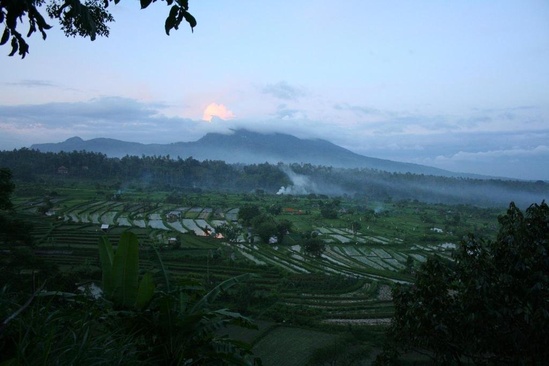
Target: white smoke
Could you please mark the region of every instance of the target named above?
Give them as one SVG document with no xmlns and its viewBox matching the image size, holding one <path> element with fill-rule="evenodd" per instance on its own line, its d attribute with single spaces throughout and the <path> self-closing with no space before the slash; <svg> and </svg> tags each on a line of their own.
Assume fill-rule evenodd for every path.
<svg viewBox="0 0 549 366">
<path fill-rule="evenodd" d="M 295 173 L 294 171 L 287 166 L 282 166 L 281 169 L 286 174 L 293 184 L 286 187 L 283 186 L 278 190 L 277 195 L 305 195 L 318 192 L 318 189 L 315 183 L 311 181 L 309 177 Z"/>
<path fill-rule="evenodd" d="M 374 211 L 377 215 L 378 214 L 384 211 L 385 210 L 383 206 L 384 205 L 382 205 L 378 203 L 374 209 Z"/>
</svg>

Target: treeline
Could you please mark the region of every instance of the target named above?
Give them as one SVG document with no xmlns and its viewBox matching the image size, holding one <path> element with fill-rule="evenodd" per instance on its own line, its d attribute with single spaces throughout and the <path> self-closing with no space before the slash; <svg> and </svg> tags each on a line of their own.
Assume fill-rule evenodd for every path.
<svg viewBox="0 0 549 366">
<path fill-rule="evenodd" d="M 345 194 L 350 194 L 357 198 L 398 201 L 403 200 L 415 200 L 431 203 L 460 204 L 470 204 L 484 206 L 500 205 L 504 207 L 511 201 L 522 207 L 527 207 L 533 202 L 539 202 L 549 198 L 549 183 L 540 180 L 535 182 L 504 179 L 484 179 L 462 178 L 405 173 L 397 173 L 361 168 L 348 169 L 327 167 L 319 167 L 308 164 L 293 164 L 289 166 L 294 173 L 306 176 L 312 181 L 316 182 L 316 186 L 319 191 L 326 190 L 334 190 L 334 186 Z"/>
<path fill-rule="evenodd" d="M 368 169 L 345 169 L 314 165 L 305 163 L 288 165 L 267 163 L 250 165 L 228 164 L 222 161 L 199 161 L 190 157 L 185 159 L 166 156 L 126 156 L 122 158 L 110 158 L 100 153 L 80 151 L 53 153 L 46 153 L 24 148 L 11 151 L 0 151 L 0 167 L 7 167 L 12 171 L 14 179 L 19 181 L 36 182 L 41 180 L 63 179 L 92 180 L 150 187 L 165 190 L 186 188 L 195 191 L 219 191 L 239 193 L 257 190 L 272 194 L 278 192 L 281 187 L 299 186 L 301 188 L 284 192 L 296 194 L 322 194 L 334 196 L 347 196 L 359 199 L 382 200 L 417 200 L 430 203 L 469 204 L 485 206 L 499 205 L 505 206 L 513 200 L 518 206 L 526 207 L 533 202 L 539 202 L 549 197 L 549 183 L 541 181 L 536 182 L 498 179 L 478 179 L 395 173 Z"/>
<path fill-rule="evenodd" d="M 6 167 L 10 169 L 15 180 L 29 182 L 37 182 L 43 179 L 86 179 L 100 181 L 118 182 L 123 184 L 132 183 L 143 186 L 154 186 L 162 189 L 181 188 L 190 188 L 194 190 L 217 190 L 233 192 L 246 192 L 256 189 L 275 192 L 283 185 L 290 184 L 287 176 L 278 167 L 266 163 L 246 166 L 230 165 L 222 161 L 199 161 L 191 157 L 184 159 L 178 157 L 174 159 L 169 156 L 126 156 L 122 158 L 110 158 L 100 153 L 80 151 L 53 153 L 44 153 L 34 150 L 24 148 L 17 150 L 0 152 L 0 167 Z"/>
</svg>

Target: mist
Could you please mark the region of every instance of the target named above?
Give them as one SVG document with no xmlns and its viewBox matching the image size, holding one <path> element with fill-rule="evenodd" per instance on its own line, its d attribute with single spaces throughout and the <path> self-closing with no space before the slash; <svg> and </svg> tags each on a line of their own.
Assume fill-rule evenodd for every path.
<svg viewBox="0 0 549 366">
<path fill-rule="evenodd" d="M 453 178 L 410 174 L 397 174 L 364 169 L 347 169 L 307 166 L 296 164 L 279 166 L 293 184 L 284 186 L 278 190 L 277 195 L 294 195 L 321 194 L 332 196 L 348 195 L 353 196 L 364 196 L 377 200 L 417 200 L 429 203 L 468 204 L 487 207 L 496 206 L 506 207 L 511 201 L 523 209 L 534 203 L 539 203 L 549 198 L 549 184 L 542 182 L 530 182 L 506 180 L 497 180 Z"/>
<path fill-rule="evenodd" d="M 297 195 L 320 194 L 331 196 L 338 196 L 346 194 L 352 194 L 353 192 L 345 190 L 341 186 L 325 181 L 305 175 L 296 173 L 290 166 L 284 165 L 279 165 L 279 168 L 285 173 L 292 183 L 292 185 L 285 186 L 281 186 L 276 195 Z"/>
</svg>

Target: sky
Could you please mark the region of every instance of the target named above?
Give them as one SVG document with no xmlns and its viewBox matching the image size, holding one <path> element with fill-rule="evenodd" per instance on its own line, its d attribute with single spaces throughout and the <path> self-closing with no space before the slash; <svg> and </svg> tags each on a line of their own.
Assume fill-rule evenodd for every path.
<svg viewBox="0 0 549 366">
<path fill-rule="evenodd" d="M 75 135 L 87 139 L 102 137 L 146 143 L 194 142 L 209 132 L 229 133 L 238 127 L 260 132 L 283 132 L 302 138 L 322 138 L 361 155 L 438 167 L 452 171 L 531 180 L 549 180 L 549 1 L 543 0 L 426 1 L 392 1 L 348 0 L 341 2 L 319 0 L 237 1 L 189 0 L 190 11 L 199 22 L 193 33 L 186 23 L 166 36 L 163 25 L 170 8 L 161 0 L 142 10 L 138 2 L 125 0 L 109 7 L 116 21 L 110 25 L 110 37 L 94 40 L 65 37 L 55 22 L 45 41 L 36 33 L 29 38 L 30 54 L 24 59 L 9 56 L 10 44 L 0 47 L 0 150 L 28 147 L 35 143 L 60 142 Z"/>
</svg>

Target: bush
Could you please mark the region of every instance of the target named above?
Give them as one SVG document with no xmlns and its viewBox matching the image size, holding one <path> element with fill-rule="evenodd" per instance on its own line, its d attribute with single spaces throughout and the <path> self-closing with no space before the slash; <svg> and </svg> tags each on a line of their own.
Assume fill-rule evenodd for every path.
<svg viewBox="0 0 549 366">
<path fill-rule="evenodd" d="M 520 364 L 543 365 L 549 363 L 549 274 L 549 208 L 546 203 L 530 205 L 524 214 L 511 202 L 506 215 L 499 217 L 500 230 L 495 241 L 485 241 L 471 235 L 459 245 L 451 261 L 436 257 L 431 258 L 417 270 L 415 285 L 397 285 L 393 292 L 395 313 L 388 335 L 389 342 L 386 351 L 379 359 L 379 364 L 390 363 L 399 350 L 422 350 L 438 363 L 470 361 L 480 364 Z"/>
</svg>

